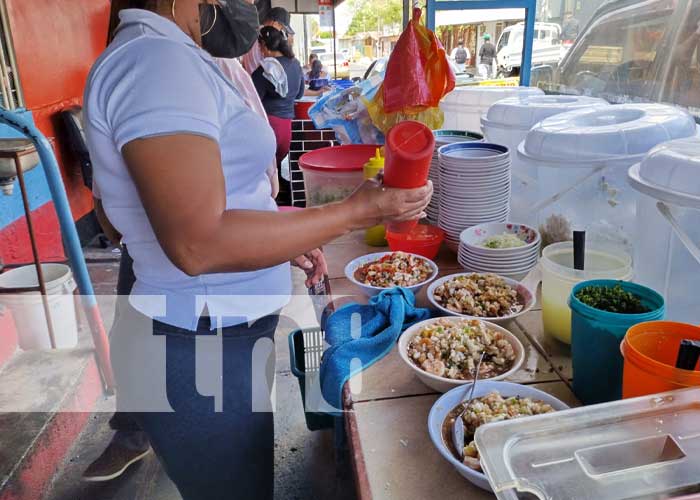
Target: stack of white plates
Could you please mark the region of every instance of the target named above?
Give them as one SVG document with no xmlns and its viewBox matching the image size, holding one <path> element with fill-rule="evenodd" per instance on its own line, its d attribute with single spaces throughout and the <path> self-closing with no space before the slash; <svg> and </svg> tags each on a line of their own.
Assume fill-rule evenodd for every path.
<svg viewBox="0 0 700 500">
<path fill-rule="evenodd" d="M 536 266 L 539 258 L 541 239 L 537 230 L 526 225 L 507 222 L 505 223 L 495 223 L 481 224 L 465 230 L 461 233 L 458 256 L 459 263 L 467 271 L 483 273 L 492 273 L 518 280 L 520 280 Z M 524 245 L 510 248 L 489 248 L 484 246 L 485 241 L 492 237 L 497 237 L 505 234 L 513 234 L 523 241 Z"/>
<path fill-rule="evenodd" d="M 509 215 L 509 202 L 511 191 L 510 157 L 508 148 L 494 144 L 470 142 L 472 143 L 458 143 L 442 146 L 439 150 L 439 182 L 440 186 L 438 226 L 446 232 L 446 245 L 457 253 L 460 241 L 460 234 L 466 229 L 479 224 L 491 222 L 505 222 Z"/>
<path fill-rule="evenodd" d="M 431 225 L 438 225 L 439 203 L 440 196 L 439 173 L 439 156 L 438 151 L 440 147 L 449 144 L 464 142 L 478 142 L 483 140 L 483 136 L 479 133 L 456 130 L 449 130 L 444 129 L 434 131 L 435 141 L 435 147 L 429 173 L 429 179 L 433 181 L 434 191 L 430 205 L 426 208 L 427 220 Z"/>
</svg>

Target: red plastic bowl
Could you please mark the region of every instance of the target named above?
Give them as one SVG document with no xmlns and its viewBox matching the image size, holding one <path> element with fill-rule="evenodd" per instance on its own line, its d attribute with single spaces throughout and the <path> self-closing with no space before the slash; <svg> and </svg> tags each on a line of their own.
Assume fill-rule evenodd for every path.
<svg viewBox="0 0 700 500">
<path fill-rule="evenodd" d="M 417 224 L 410 232 L 404 233 L 386 232 L 386 237 L 391 251 L 402 251 L 417 254 L 432 260 L 436 257 L 438 253 L 445 236 L 445 232 L 438 227 L 424 224 Z"/>
</svg>

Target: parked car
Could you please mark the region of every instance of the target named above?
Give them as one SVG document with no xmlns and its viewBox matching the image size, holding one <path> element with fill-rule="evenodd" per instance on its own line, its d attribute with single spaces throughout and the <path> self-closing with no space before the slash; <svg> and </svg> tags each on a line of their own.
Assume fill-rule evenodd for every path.
<svg viewBox="0 0 700 500">
<path fill-rule="evenodd" d="M 319 58 L 323 65 L 325 70 L 327 71 L 332 78 L 343 79 L 349 79 L 350 75 L 350 64 L 348 59 L 341 53 L 336 54 L 330 53 L 324 53 L 319 55 Z"/>
<path fill-rule="evenodd" d="M 598 9 L 558 67 L 534 67 L 533 82 L 551 92 L 590 95 L 604 98 L 612 103 L 635 102 L 669 102 L 685 107 L 700 117 L 700 36 L 700 2 L 696 0 L 614 0 L 603 5 Z"/>
<path fill-rule="evenodd" d="M 460 71 L 455 63 L 448 59 L 448 61 L 456 77 L 456 85 L 458 86 L 467 85 L 473 83 L 478 79 L 473 74 L 465 71 Z M 384 57 L 375 60 L 368 68 L 364 75 L 363 80 L 367 80 L 380 73 L 385 72 L 389 57 Z"/>
<path fill-rule="evenodd" d="M 519 23 L 504 29 L 497 43 L 497 60 L 499 73 L 504 76 L 519 76 L 522 58 L 524 31 L 525 27 L 524 23 Z M 550 23 L 535 23 L 535 27 L 533 43 L 532 62 L 533 66 L 548 64 L 558 64 L 565 54 L 567 48 L 562 45 L 560 38 L 561 28 L 558 24 Z"/>
</svg>

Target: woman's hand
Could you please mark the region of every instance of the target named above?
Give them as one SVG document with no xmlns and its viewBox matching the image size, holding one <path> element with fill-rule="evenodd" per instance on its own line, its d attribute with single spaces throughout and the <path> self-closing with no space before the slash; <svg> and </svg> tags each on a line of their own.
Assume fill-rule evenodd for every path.
<svg viewBox="0 0 700 500">
<path fill-rule="evenodd" d="M 292 262 L 292 264 L 301 269 L 306 273 L 307 279 L 305 283 L 308 288 L 314 286 L 322 281 L 324 276 L 328 274 L 328 269 L 323 252 L 318 248 L 296 258 Z"/>
<path fill-rule="evenodd" d="M 433 185 L 430 180 L 425 186 L 414 189 L 400 189 L 383 186 L 379 177 L 364 182 L 353 194 L 341 203 L 346 205 L 351 218 L 352 230 L 368 228 L 381 223 L 398 222 L 412 220 L 417 220 L 424 217 L 424 210 L 429 203 L 433 192 Z"/>
</svg>

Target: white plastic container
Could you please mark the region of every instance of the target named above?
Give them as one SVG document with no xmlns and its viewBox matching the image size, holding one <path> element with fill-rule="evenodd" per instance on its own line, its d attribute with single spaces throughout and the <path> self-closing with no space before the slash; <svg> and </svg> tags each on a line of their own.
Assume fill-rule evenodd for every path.
<svg viewBox="0 0 700 500">
<path fill-rule="evenodd" d="M 440 105 L 445 117 L 443 128 L 447 129 L 468 130 L 479 130 L 481 117 L 493 103 L 505 98 L 521 96 L 538 95 L 545 95 L 541 89 L 534 87 L 479 86 L 464 86 L 456 88 L 444 98 Z"/>
<path fill-rule="evenodd" d="M 605 245 L 588 244 L 586 248 L 584 271 L 574 269 L 573 258 L 573 242 L 564 242 L 551 245 L 545 248 L 540 262 L 542 273 L 542 308 L 543 326 L 545 334 L 549 335 L 567 344 L 571 344 L 571 311 L 568 305 L 568 299 L 574 286 L 581 282 L 596 279 L 610 279 L 628 281 L 633 278 L 632 257 L 620 249 Z"/>
<path fill-rule="evenodd" d="M 70 268 L 62 264 L 41 264 L 45 281 L 52 324 L 57 348 L 74 348 L 78 341 L 78 329 L 74 297 L 73 293 L 77 288 Z M 51 349 L 51 345 L 43 303 L 39 292 L 30 291 L 14 294 L 0 294 L 0 303 L 11 310 L 18 334 L 19 347 L 24 350 L 42 350 Z M 28 265 L 0 274 L 0 288 L 30 288 L 39 286 L 35 265 Z"/>
<path fill-rule="evenodd" d="M 668 142 L 652 150 L 642 162 L 629 169 L 629 181 L 633 188 L 641 193 L 638 200 L 635 257 L 638 282 L 656 290 L 665 297 L 668 320 L 700 324 L 700 311 L 697 287 L 700 282 L 700 190 L 700 137 Z"/>
<path fill-rule="evenodd" d="M 539 122 L 551 116 L 574 110 L 588 108 L 598 105 L 602 106 L 609 105 L 605 100 L 584 96 L 550 95 L 527 95 L 503 99 L 493 104 L 481 118 L 481 127 L 488 142 L 504 145 L 511 150 L 512 171 L 511 220 L 533 224 L 537 223 L 532 212 L 529 208 L 537 201 L 538 194 L 537 177 L 537 168 L 521 161 L 517 153 L 518 146 L 526 137 L 531 128 Z"/>
<path fill-rule="evenodd" d="M 534 126 L 520 145 L 518 151 L 521 160 L 538 170 L 538 201 L 528 209 L 536 214 L 544 242 L 550 241 L 547 230 L 543 231 L 542 225 L 553 215 L 570 225 L 588 230 L 589 239 L 631 247 L 634 236 L 637 193 L 627 182 L 627 169 L 642 159 L 654 146 L 672 139 L 696 136 L 696 124 L 691 115 L 681 109 L 661 104 L 624 104 L 612 106 L 600 106 L 568 112 L 547 118 Z"/>
</svg>

